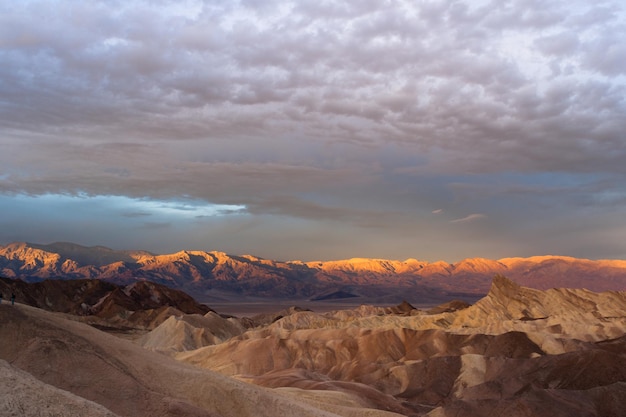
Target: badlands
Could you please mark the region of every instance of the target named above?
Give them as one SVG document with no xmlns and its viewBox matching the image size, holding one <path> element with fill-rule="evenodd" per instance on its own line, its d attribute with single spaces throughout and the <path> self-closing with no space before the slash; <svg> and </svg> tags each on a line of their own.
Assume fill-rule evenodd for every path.
<svg viewBox="0 0 626 417">
<path fill-rule="evenodd" d="M 391 307 L 363 305 L 358 308 L 319 313 L 294 307 L 272 315 L 239 318 L 201 310 L 180 295 L 156 292 L 158 288 L 104 288 L 108 308 L 81 302 L 78 310 L 53 312 L 46 301 L 31 300 L 34 307 L 18 302 L 13 306 L 5 300 L 0 305 L 0 373 L 0 415 L 5 416 L 365 416 L 623 416 L 626 409 L 626 292 L 611 291 L 598 293 L 580 289 L 533 289 L 520 286 L 502 276 L 496 276 L 487 295 L 471 306 L 463 302 L 452 302 L 429 310 L 419 310 L 407 303 Z M 152 294 L 151 299 L 184 299 L 185 307 L 132 304 L 132 293 Z M 84 293 L 97 290 L 82 284 Z M 12 286 L 6 279 L 0 284 Z"/>
</svg>

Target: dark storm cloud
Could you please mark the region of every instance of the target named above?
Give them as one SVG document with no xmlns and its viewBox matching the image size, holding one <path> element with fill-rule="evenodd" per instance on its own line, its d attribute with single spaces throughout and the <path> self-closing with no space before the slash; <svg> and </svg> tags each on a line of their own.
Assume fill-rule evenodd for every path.
<svg viewBox="0 0 626 417">
<path fill-rule="evenodd" d="M 620 2 L 456 1 L 269 2 L 169 1 L 79 2 L 43 1 L 0 2 L 0 191 L 6 195 L 125 196 L 141 201 L 178 201 L 182 199 L 243 207 L 216 210 L 237 224 L 266 216 L 305 222 L 289 226 L 302 237 L 346 223 L 357 241 L 374 224 L 388 247 L 396 236 L 408 247 L 441 232 L 438 257 L 460 257 L 460 248 L 446 256 L 446 241 L 463 238 L 460 225 L 489 242 L 496 230 L 505 230 L 511 250 L 519 248 L 514 242 L 539 207 L 553 207 L 540 213 L 550 218 L 566 211 L 591 237 L 626 226 L 614 223 L 626 175 L 626 77 L 626 15 Z M 211 214 L 195 213 L 196 220 L 207 223 L 207 233 L 236 228 L 232 223 L 221 230 Z M 532 250 L 569 252 L 571 238 L 549 247 L 530 244 Z M 124 211 L 127 221 L 154 213 L 135 206 Z M 624 245 L 614 240 L 614 256 L 626 255 Z M 168 233 L 177 230 L 173 220 L 157 219 L 154 224 L 171 224 Z M 584 228 L 587 216 L 607 219 Z M 177 245 L 191 232 L 182 227 Z M 403 240 L 407 233 L 414 233 L 414 241 Z M 274 233 L 289 233 L 275 224 Z"/>
</svg>

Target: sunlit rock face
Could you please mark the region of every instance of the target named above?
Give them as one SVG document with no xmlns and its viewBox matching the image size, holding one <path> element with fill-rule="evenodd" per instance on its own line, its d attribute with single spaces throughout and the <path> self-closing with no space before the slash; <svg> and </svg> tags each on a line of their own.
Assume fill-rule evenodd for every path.
<svg viewBox="0 0 626 417">
<path fill-rule="evenodd" d="M 233 299 L 249 296 L 286 299 L 309 299 L 318 300 L 347 297 L 366 303 L 398 303 L 406 299 L 411 303 L 450 301 L 454 298 L 474 302 L 489 291 L 492 278 L 500 273 L 522 285 L 537 289 L 564 288 L 585 288 L 592 291 L 626 290 L 626 261 L 612 260 L 596 261 L 554 256 L 492 260 L 478 258 L 465 260 L 452 264 L 441 262 L 430 263 L 413 259 L 403 261 L 359 258 L 329 262 L 272 261 L 248 255 L 236 256 L 218 252 L 182 251 L 172 254 L 156 255 L 143 251 L 116 251 L 102 247 L 85 247 L 69 243 L 58 243 L 47 245 L 13 243 L 0 248 L 0 276 L 33 281 L 52 278 L 71 279 L 98 279 L 123 285 L 145 280 L 183 290 L 201 301 L 209 300 L 212 294 Z"/>
</svg>

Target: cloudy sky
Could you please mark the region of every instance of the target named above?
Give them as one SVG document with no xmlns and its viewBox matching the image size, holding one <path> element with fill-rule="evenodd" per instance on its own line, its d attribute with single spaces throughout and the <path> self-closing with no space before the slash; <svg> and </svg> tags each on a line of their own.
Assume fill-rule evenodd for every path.
<svg viewBox="0 0 626 417">
<path fill-rule="evenodd" d="M 47 243 L 62 241 L 165 253 L 183 249 L 216 250 L 282 260 L 324 260 L 360 257 L 456 261 L 468 257 L 496 258 L 553 254 L 592 258 L 626 258 L 626 9 L 622 1 L 554 0 L 416 1 L 268 0 L 142 1 L 0 0 L 0 245 L 16 241 Z"/>
</svg>

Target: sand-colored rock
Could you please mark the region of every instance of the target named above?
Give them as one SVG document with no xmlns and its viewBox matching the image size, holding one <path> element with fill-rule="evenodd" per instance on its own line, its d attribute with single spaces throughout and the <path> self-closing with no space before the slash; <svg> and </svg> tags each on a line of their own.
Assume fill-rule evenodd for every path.
<svg viewBox="0 0 626 417">
<path fill-rule="evenodd" d="M 552 289 L 544 291 L 522 287 L 501 276 L 495 276 L 489 294 L 472 306 L 446 318 L 450 322 L 449 329 L 462 329 L 462 331 L 495 334 L 507 331 L 522 331 L 531 335 L 535 334 L 535 339 L 557 334 L 559 337 L 589 341 L 597 341 L 619 337 L 624 334 L 624 325 L 626 318 L 626 292 L 613 291 L 597 293 L 582 289 Z"/>
<path fill-rule="evenodd" d="M 177 354 L 180 360 L 265 386 L 339 390 L 362 400 L 368 399 L 378 408 L 395 410 L 407 415 L 453 415 L 466 404 L 471 415 L 502 415 L 518 406 L 527 409 L 529 414 L 510 415 L 549 416 L 549 411 L 540 411 L 540 406 L 553 401 L 574 416 L 577 409 L 589 411 L 589 415 L 602 415 L 602 406 L 613 413 L 626 403 L 622 385 L 626 380 L 626 295 L 621 292 L 594 293 L 586 290 L 558 289 L 543 291 L 522 287 L 503 277 L 496 277 L 488 295 L 473 306 L 432 314 L 421 312 L 411 315 L 398 315 L 387 309 L 363 306 L 354 310 L 325 313 L 296 312 L 265 327 L 250 330 L 223 343 Z M 600 395 L 611 398 L 611 406 L 597 402 L 595 398 Z M 574 391 L 584 392 L 580 398 L 570 403 Z M 363 386 L 378 393 L 364 393 Z"/>
<path fill-rule="evenodd" d="M 211 314 L 178 314 L 164 320 L 162 324 L 133 343 L 112 336 L 63 316 L 24 306 L 0 305 L 0 317 L 7 342 L 0 344 L 0 357 L 52 389 L 50 402 L 58 401 L 59 389 L 101 405 L 118 415 L 193 416 L 393 416 L 507 416 L 542 417 L 563 416 L 618 417 L 626 407 L 626 292 L 595 292 L 579 289 L 539 290 L 523 287 L 501 276 L 494 278 L 489 294 L 471 306 L 455 303 L 425 312 L 404 304 L 395 307 L 363 306 L 354 309 L 318 313 L 293 308 L 259 321 L 252 327 L 237 319 Z M 464 269 L 480 269 L 488 263 L 467 263 Z"/>
<path fill-rule="evenodd" d="M 227 417 L 264 416 L 325 417 L 341 415 L 323 410 L 275 391 L 241 382 L 218 374 L 181 363 L 160 354 L 151 352 L 129 341 L 114 337 L 79 322 L 67 320 L 61 315 L 18 304 L 11 306 L 4 304 L 0 306 L 0 320 L 3 324 L 3 341 L 0 345 L 0 357 L 15 367 L 27 372 L 44 383 L 101 405 L 121 416 L 222 416 Z M 41 395 L 40 391 L 35 392 L 26 390 L 23 395 Z"/>
<path fill-rule="evenodd" d="M 0 415 L 7 417 L 43 417 L 66 416 L 99 417 L 116 417 L 117 415 L 98 404 L 44 383 L 27 373 L 10 365 L 5 360 L 0 360 Z"/>
<path fill-rule="evenodd" d="M 193 315 L 171 316 L 160 325 L 149 333 L 140 338 L 137 342 L 143 347 L 164 352 L 173 352 L 194 350 L 202 347 L 221 343 L 235 336 L 242 334 L 246 330 L 236 318 L 224 318 L 213 312 L 209 312 L 205 315 Z"/>
</svg>

